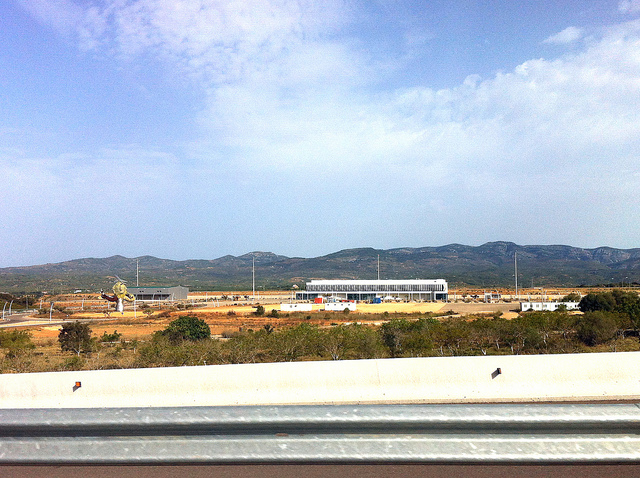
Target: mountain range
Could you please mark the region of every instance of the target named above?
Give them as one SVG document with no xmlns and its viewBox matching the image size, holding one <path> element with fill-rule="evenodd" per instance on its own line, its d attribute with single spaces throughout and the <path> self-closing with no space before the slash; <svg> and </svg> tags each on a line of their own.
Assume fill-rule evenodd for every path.
<svg viewBox="0 0 640 478">
<path fill-rule="evenodd" d="M 256 290 L 289 289 L 295 284 L 302 288 L 305 281 L 312 279 L 376 279 L 378 275 L 382 279 L 446 279 L 452 287 L 501 287 L 514 285 L 515 260 L 517 256 L 518 280 L 520 287 L 600 285 L 640 284 L 640 249 L 618 249 L 607 247 L 588 249 L 562 245 L 519 245 L 509 242 L 490 242 L 479 246 L 453 244 L 436 247 L 382 249 L 366 248 L 348 249 L 315 258 L 288 257 L 268 252 L 253 252 L 238 256 L 227 255 L 216 259 L 175 261 L 148 256 L 129 258 L 117 255 L 105 258 L 87 258 L 34 266 L 0 268 L 0 292 L 18 293 L 46 291 L 50 293 L 68 292 L 78 289 L 93 291 L 110 288 L 116 275 L 131 285 L 136 285 L 136 271 L 138 266 L 140 286 L 163 286 L 184 285 L 193 290 L 251 290 L 254 266 Z"/>
</svg>

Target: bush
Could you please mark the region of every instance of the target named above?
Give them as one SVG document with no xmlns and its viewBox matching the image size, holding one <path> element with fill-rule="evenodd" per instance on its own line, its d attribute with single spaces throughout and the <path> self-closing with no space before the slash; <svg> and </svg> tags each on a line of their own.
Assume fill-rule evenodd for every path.
<svg viewBox="0 0 640 478">
<path fill-rule="evenodd" d="M 82 369 L 85 365 L 85 361 L 79 356 L 75 356 L 65 360 L 61 367 L 65 370 L 77 371 Z"/>
<path fill-rule="evenodd" d="M 217 340 L 183 341 L 177 344 L 171 342 L 169 338 L 161 335 L 155 337 L 153 341 L 141 346 L 135 360 L 134 367 L 177 366 L 187 366 L 206 365 L 222 363 L 223 359 L 220 350 L 220 344 Z"/>
<path fill-rule="evenodd" d="M 7 349 L 7 357 L 11 358 L 15 357 L 35 348 L 35 346 L 31 340 L 31 336 L 27 331 L 17 330 L 12 330 L 10 331 L 0 331 L 0 347 Z"/>
<path fill-rule="evenodd" d="M 105 331 L 100 339 L 100 342 L 105 343 L 111 343 L 116 342 L 120 340 L 122 336 L 122 334 L 118 333 L 116 329 L 112 334 L 110 334 Z"/>
<path fill-rule="evenodd" d="M 579 303 L 579 307 L 582 312 L 605 311 L 612 311 L 615 309 L 616 303 L 614 296 L 609 291 L 604 293 L 590 293 L 581 298 Z"/>
<path fill-rule="evenodd" d="M 254 315 L 258 316 L 262 316 L 265 314 L 265 310 L 264 306 L 260 305 L 258 305 L 253 313 Z"/>
<path fill-rule="evenodd" d="M 443 325 L 434 319 L 419 319 L 416 321 L 409 321 L 405 319 L 392 319 L 380 328 L 382 342 L 387 346 L 392 357 L 402 357 L 429 356 L 434 346 L 434 340 L 443 330 Z"/>
<path fill-rule="evenodd" d="M 586 312 L 582 318 L 577 322 L 576 332 L 579 340 L 588 346 L 592 346 L 602 344 L 608 342 L 616 336 L 618 329 L 617 318 L 615 314 L 599 311 L 594 312 Z"/>
<path fill-rule="evenodd" d="M 173 343 L 177 343 L 185 340 L 196 341 L 210 338 L 211 334 L 209 326 L 203 320 L 193 316 L 180 316 L 179 318 L 171 322 L 167 328 L 159 333 L 161 335 L 168 338 Z"/>
</svg>

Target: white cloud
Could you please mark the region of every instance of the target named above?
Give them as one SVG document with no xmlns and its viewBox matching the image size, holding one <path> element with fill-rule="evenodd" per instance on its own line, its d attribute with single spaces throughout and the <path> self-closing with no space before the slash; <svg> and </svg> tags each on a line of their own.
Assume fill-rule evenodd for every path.
<svg viewBox="0 0 640 478">
<path fill-rule="evenodd" d="M 184 71 L 194 75 L 207 82 L 220 83 L 237 80 L 254 68 L 258 68 L 293 49 L 302 42 L 311 40 L 322 34 L 330 33 L 348 20 L 351 10 L 340 0 L 329 0 L 321 2 L 310 0 L 264 0 L 260 1 L 242 0 L 228 1 L 206 0 L 110 0 L 99 2 L 76 3 L 72 0 L 17 0 L 39 20 L 67 36 L 76 37 L 82 49 L 106 49 L 124 58 L 133 59 L 139 55 L 151 55 L 182 67 Z"/>
<path fill-rule="evenodd" d="M 578 27 L 570 26 L 560 32 L 549 37 L 543 41 L 543 43 L 556 44 L 566 44 L 573 43 L 582 38 L 584 34 L 584 30 Z"/>
<path fill-rule="evenodd" d="M 517 170 L 520 164 L 532 162 L 549 168 L 570 167 L 570 163 L 594 147 L 624 148 L 635 142 L 640 125 L 640 114 L 637 109 L 640 99 L 640 56 L 638 23 L 630 23 L 613 30 L 579 54 L 551 61 L 542 59 L 527 61 L 513 70 L 482 81 L 475 75 L 458 87 L 437 91 L 422 87 L 372 94 L 364 93 L 360 87 L 334 87 L 329 81 L 320 88 L 294 88 L 296 81 L 284 75 L 281 83 L 273 76 L 268 83 L 256 78 L 215 90 L 208 109 L 202 112 L 202 121 L 232 148 L 245 148 L 245 160 L 293 167 L 319 165 L 348 168 L 352 164 L 400 162 L 407 164 L 449 164 L 449 171 L 505 167 Z M 316 77 L 324 79 L 323 72 Z"/>
<path fill-rule="evenodd" d="M 640 0 L 623 0 L 619 2 L 618 8 L 619 12 L 629 14 L 640 12 Z"/>
<path fill-rule="evenodd" d="M 41 0 L 28 3 L 32 11 L 66 33 L 75 28 L 84 45 L 104 46 L 127 56 L 156 52 L 169 63 L 201 79 L 209 97 L 198 118 L 205 138 L 216 137 L 194 146 L 194 151 L 214 142 L 218 157 L 230 151 L 244 164 L 267 164 L 281 168 L 308 166 L 346 167 L 350 164 L 374 164 L 391 163 L 446 165 L 453 171 L 460 167 L 480 169 L 490 157 L 494 166 L 531 160 L 556 165 L 596 143 L 619 149 L 635 138 L 639 119 L 640 48 L 637 21 L 617 26 L 579 53 L 556 60 L 528 60 L 513 70 L 484 80 L 472 75 L 460 86 L 436 91 L 423 87 L 383 91 L 373 87 L 382 71 L 350 43 L 327 38 L 351 13 L 340 0 L 325 2 L 274 0 L 259 2 L 218 2 L 203 0 L 119 0 L 81 7 L 70 0 Z M 583 29 L 570 27 L 544 41 L 548 43 L 569 43 L 584 37 Z M 552 154 L 555 148 L 572 154 Z"/>
</svg>

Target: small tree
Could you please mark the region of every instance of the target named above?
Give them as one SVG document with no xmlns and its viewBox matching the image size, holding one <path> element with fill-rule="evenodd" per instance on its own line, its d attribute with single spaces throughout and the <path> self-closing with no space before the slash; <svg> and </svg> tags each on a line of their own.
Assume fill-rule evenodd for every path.
<svg viewBox="0 0 640 478">
<path fill-rule="evenodd" d="M 583 297 L 582 298 L 579 303 L 579 307 L 582 312 L 604 311 L 608 312 L 614 310 L 616 305 L 616 301 L 613 295 L 609 292 L 602 293 L 590 293 Z"/>
<path fill-rule="evenodd" d="M 617 318 L 616 314 L 599 311 L 588 312 L 578 321 L 576 329 L 578 339 L 588 346 L 593 346 L 605 343 L 611 340 L 615 337 L 618 330 Z"/>
<path fill-rule="evenodd" d="M 580 302 L 582 297 L 579 293 L 576 292 L 572 292 L 562 298 L 560 302 Z"/>
<path fill-rule="evenodd" d="M 63 324 L 58 335 L 58 339 L 62 351 L 70 351 L 75 352 L 78 356 L 82 353 L 91 351 L 92 346 L 91 337 L 91 329 L 87 324 L 76 321 L 76 322 Z"/>
<path fill-rule="evenodd" d="M 171 322 L 166 329 L 159 334 L 166 337 L 172 342 L 175 343 L 185 340 L 196 341 L 210 338 L 211 333 L 209 327 L 204 320 L 198 318 L 193 316 L 180 316 L 179 318 Z"/>
<path fill-rule="evenodd" d="M 258 316 L 262 316 L 265 314 L 265 310 L 264 306 L 260 305 L 258 305 L 253 313 L 254 315 Z"/>
</svg>

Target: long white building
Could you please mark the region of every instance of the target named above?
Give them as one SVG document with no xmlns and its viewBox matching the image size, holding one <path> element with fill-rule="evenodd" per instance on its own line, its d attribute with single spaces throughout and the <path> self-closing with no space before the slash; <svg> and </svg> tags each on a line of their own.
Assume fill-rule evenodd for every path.
<svg viewBox="0 0 640 478">
<path fill-rule="evenodd" d="M 416 279 L 414 280 L 313 280 L 306 283 L 306 290 L 297 292 L 295 297 L 300 300 L 311 300 L 321 297 L 329 297 L 350 300 L 371 300 L 391 298 L 399 298 L 407 300 L 448 300 L 448 283 L 443 279 L 426 280 Z"/>
</svg>

